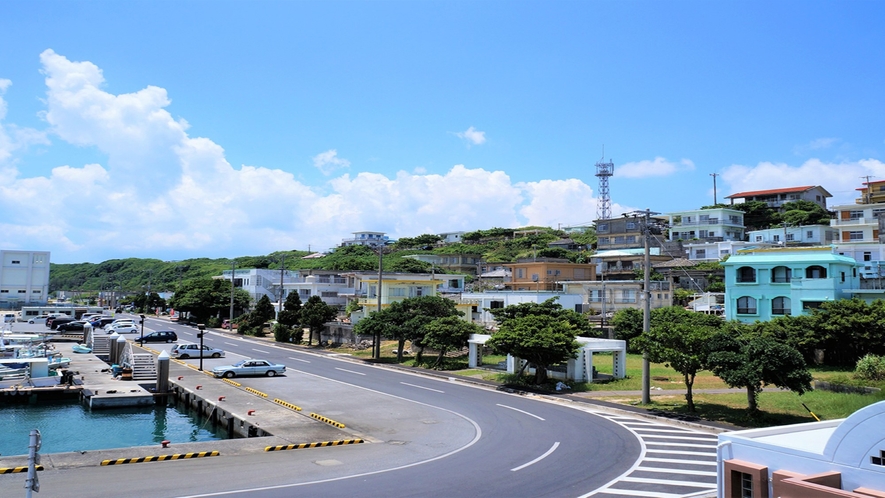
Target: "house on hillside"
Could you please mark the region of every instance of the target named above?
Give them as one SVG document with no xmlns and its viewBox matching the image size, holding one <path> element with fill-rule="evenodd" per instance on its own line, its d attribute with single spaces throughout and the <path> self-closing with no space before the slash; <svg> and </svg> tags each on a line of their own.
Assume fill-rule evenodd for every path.
<svg viewBox="0 0 885 498">
<path fill-rule="evenodd" d="M 842 244 L 873 243 L 880 243 L 880 223 L 885 212 L 885 204 L 853 204 L 834 206 L 833 210 L 836 214 L 835 218 L 830 221 L 830 226 L 838 232 L 837 241 Z"/>
<path fill-rule="evenodd" d="M 758 250 L 735 255 L 720 264 L 725 268 L 726 310 L 726 320 L 734 319 L 747 323 L 770 320 L 776 316 L 808 314 L 811 309 L 819 307 L 822 302 L 851 298 L 853 289 L 860 289 L 858 269 L 862 266 L 849 257 L 835 254 L 830 246 L 803 248 Z"/>
<path fill-rule="evenodd" d="M 759 201 L 764 202 L 770 207 L 777 210 L 782 211 L 783 204 L 794 201 L 803 200 L 813 202 L 827 210 L 826 199 L 833 196 L 827 190 L 820 186 L 801 186 L 795 187 L 739 192 L 725 197 L 733 204 L 739 199 L 742 202 Z"/>
<path fill-rule="evenodd" d="M 425 296 L 441 296 L 445 294 L 455 294 L 464 289 L 464 275 L 447 274 L 409 273 L 382 273 L 382 280 L 380 288 L 380 305 L 381 309 L 388 307 L 391 303 L 409 298 Z M 378 272 L 357 272 L 342 274 L 348 281 L 349 294 L 345 297 L 358 300 L 363 309 L 351 314 L 351 319 L 354 324 L 372 312 L 377 310 L 379 306 L 378 281 Z M 455 307 L 462 312 L 465 320 L 471 320 L 472 306 L 468 304 L 459 304 Z"/>
<path fill-rule="evenodd" d="M 387 244 L 390 240 L 388 236 L 383 232 L 360 231 L 362 232 L 353 232 L 353 237 L 342 240 L 341 247 L 345 247 L 355 245 L 360 245 L 373 247 Z"/>
<path fill-rule="evenodd" d="M 829 245 L 839 240 L 839 230 L 827 225 L 808 225 L 804 226 L 800 225 L 795 226 L 787 225 L 782 227 L 759 230 L 753 230 L 748 232 L 748 236 L 750 243 L 759 244 L 768 244 L 784 246 L 812 246 Z"/>
<path fill-rule="evenodd" d="M 744 241 L 744 215 L 743 211 L 725 208 L 711 208 L 669 213 L 669 241 L 677 240 L 707 242 L 730 241 Z"/>
<path fill-rule="evenodd" d="M 594 280 L 596 276 L 596 264 L 572 263 L 565 259 L 553 258 L 526 258 L 517 260 L 517 263 L 501 264 L 511 271 L 512 276 L 510 281 L 501 283 L 506 290 L 556 291 L 560 289 L 562 283 L 566 281 L 583 280 Z"/>
<path fill-rule="evenodd" d="M 454 272 L 476 275 L 481 261 L 481 255 L 477 254 L 415 254 L 402 256 L 407 258 L 429 263 L 435 267 Z"/>
</svg>

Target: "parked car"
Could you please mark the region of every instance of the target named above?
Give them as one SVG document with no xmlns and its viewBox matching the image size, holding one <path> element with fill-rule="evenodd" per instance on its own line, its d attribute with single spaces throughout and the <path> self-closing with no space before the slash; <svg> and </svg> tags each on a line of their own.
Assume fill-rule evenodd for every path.
<svg viewBox="0 0 885 498">
<path fill-rule="evenodd" d="M 107 317 L 103 316 L 94 319 L 90 321 L 94 329 L 101 329 L 115 321 L 114 317 Z"/>
<path fill-rule="evenodd" d="M 231 327 L 231 323 L 229 319 L 225 319 L 222 323 L 221 328 L 224 329 L 230 329 Z M 233 329 L 237 329 L 238 324 L 234 323 L 233 324 Z"/>
<path fill-rule="evenodd" d="M 135 338 L 134 341 L 138 343 L 157 342 L 173 343 L 178 341 L 177 335 L 174 331 L 169 330 L 165 331 L 156 331 L 146 334 L 142 337 Z"/>
<path fill-rule="evenodd" d="M 111 334 L 115 333 L 119 334 L 134 333 L 138 333 L 140 328 L 136 325 L 131 323 L 121 323 L 117 324 L 112 324 L 105 327 L 106 334 Z"/>
<path fill-rule="evenodd" d="M 46 321 L 49 317 L 49 315 L 39 315 L 28 319 L 28 323 L 31 324 L 44 324 L 45 326 Z"/>
<path fill-rule="evenodd" d="M 108 324 L 103 327 L 107 330 L 112 327 L 122 325 L 135 325 L 134 321 L 130 319 L 115 319 L 115 320 Z"/>
<path fill-rule="evenodd" d="M 58 317 L 50 319 L 47 319 L 46 324 L 51 330 L 57 330 L 59 326 L 63 324 L 68 323 L 75 321 L 74 317 L 69 317 Z"/>
<path fill-rule="evenodd" d="M 60 332 L 83 331 L 86 322 L 81 320 L 72 321 L 58 325 L 56 328 Z"/>
<path fill-rule="evenodd" d="M 264 375 L 272 377 L 278 374 L 284 373 L 286 369 L 285 365 L 272 363 L 266 360 L 256 359 L 246 359 L 231 365 L 221 366 L 213 369 L 213 376 L 220 377 L 231 378 L 237 376 Z"/>
<path fill-rule="evenodd" d="M 174 357 L 185 359 L 193 357 L 199 358 L 199 356 L 217 358 L 224 357 L 225 353 L 223 350 L 205 345 L 201 348 L 199 344 L 175 344 L 169 353 Z"/>
</svg>

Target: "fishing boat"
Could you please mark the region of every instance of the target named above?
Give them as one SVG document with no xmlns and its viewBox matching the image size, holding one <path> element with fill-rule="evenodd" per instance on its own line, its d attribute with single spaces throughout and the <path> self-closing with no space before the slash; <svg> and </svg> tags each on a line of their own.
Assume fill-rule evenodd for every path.
<svg viewBox="0 0 885 498">
<path fill-rule="evenodd" d="M 48 365 L 49 369 L 68 368 L 71 362 L 71 358 L 64 357 L 60 356 L 55 356 L 51 357 Z"/>
</svg>

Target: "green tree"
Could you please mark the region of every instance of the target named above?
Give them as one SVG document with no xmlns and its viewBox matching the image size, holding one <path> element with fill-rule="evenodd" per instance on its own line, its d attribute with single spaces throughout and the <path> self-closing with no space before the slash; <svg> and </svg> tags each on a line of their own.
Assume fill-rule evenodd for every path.
<svg viewBox="0 0 885 498">
<path fill-rule="evenodd" d="M 782 205 L 783 213 L 781 216 L 781 220 L 791 225 L 803 225 L 822 224 L 829 225 L 832 216 L 830 212 L 818 204 L 811 201 L 803 200 L 790 201 Z"/>
<path fill-rule="evenodd" d="M 290 342 L 300 343 L 303 338 L 303 330 L 301 326 L 302 303 L 298 291 L 293 291 L 288 294 L 284 302 L 282 312 L 280 312 L 277 319 L 280 326 L 288 329 L 288 333 L 281 331 L 280 333 L 284 340 L 283 342 Z"/>
<path fill-rule="evenodd" d="M 528 316 L 548 316 L 568 322 L 575 331 L 577 335 L 585 337 L 596 337 L 598 333 L 584 316 L 570 309 L 565 309 L 557 301 L 559 297 L 553 297 L 541 303 L 526 302 L 495 309 L 486 309 L 501 326 L 508 320 Z"/>
<path fill-rule="evenodd" d="M 558 364 L 577 357 L 577 352 L 580 346 L 576 339 L 576 329 L 566 320 L 548 315 L 526 315 L 505 320 L 486 344 L 500 354 L 509 354 L 524 360 L 535 368 L 535 385 L 546 383 L 548 367 Z"/>
<path fill-rule="evenodd" d="M 229 309 L 231 290 L 231 282 L 227 280 L 206 277 L 187 280 L 182 282 L 169 302 L 170 307 L 182 312 L 189 313 L 200 322 L 205 322 L 210 316 L 223 314 Z M 241 289 L 236 289 L 234 293 L 234 309 L 244 309 L 248 307 L 250 299 L 248 293 Z"/>
<path fill-rule="evenodd" d="M 423 342 L 428 348 L 438 350 L 438 355 L 433 368 L 441 368 L 446 353 L 450 350 L 459 350 L 467 346 L 470 334 L 484 334 L 484 329 L 478 325 L 468 322 L 457 316 L 448 316 L 435 319 L 425 325 Z"/>
<path fill-rule="evenodd" d="M 795 349 L 774 339 L 756 334 L 746 333 L 747 328 L 737 324 L 731 324 L 711 338 L 708 362 L 711 371 L 732 388 L 746 388 L 748 400 L 748 411 L 752 414 L 758 413 L 758 395 L 767 384 L 792 390 L 800 395 L 812 389 L 811 384 L 812 378 L 800 353 Z"/>
<path fill-rule="evenodd" d="M 814 328 L 818 338 L 817 348 L 825 350 L 825 361 L 828 365 L 845 366 L 852 366 L 866 354 L 885 355 L 885 302 L 876 299 L 871 305 L 858 298 L 823 302 L 818 309 L 813 310 Z"/>
<path fill-rule="evenodd" d="M 319 343 L 319 338 L 325 323 L 333 320 L 337 315 L 337 308 L 327 305 L 318 295 L 312 295 L 302 308 L 302 324 L 307 326 L 309 330 L 308 346 L 312 345 L 312 340 L 315 333 Z"/>
<path fill-rule="evenodd" d="M 687 391 L 685 396 L 689 412 L 695 412 L 692 389 L 697 373 L 708 368 L 707 363 L 709 352 L 707 347 L 710 339 L 717 333 L 723 322 L 719 317 L 686 310 L 680 307 L 675 306 L 653 310 L 651 329 L 634 339 L 637 348 L 646 351 L 650 361 L 665 364 L 682 374 Z"/>
<path fill-rule="evenodd" d="M 732 209 L 736 209 L 744 212 L 744 224 L 747 231 L 763 229 L 766 229 L 780 222 L 780 216 L 777 211 L 770 207 L 765 202 L 759 201 L 747 201 L 749 202 L 739 203 L 728 207 Z"/>
<path fill-rule="evenodd" d="M 436 296 L 422 296 L 394 302 L 380 311 L 376 311 L 359 321 L 354 328 L 359 335 L 368 335 L 392 338 L 398 341 L 397 356 L 397 361 L 402 363 L 402 355 L 406 341 L 411 341 L 412 345 L 418 348 L 416 363 L 420 364 L 423 360 L 424 338 L 426 333 L 425 326 L 437 318 L 453 316 L 457 317 L 462 314 L 456 309 L 454 301 Z"/>
<path fill-rule="evenodd" d="M 628 352 L 633 353 L 642 352 L 634 345 L 634 339 L 638 337 L 642 334 L 644 324 L 643 311 L 636 308 L 624 308 L 614 313 L 610 322 L 614 328 L 615 338 L 626 341 Z"/>
<path fill-rule="evenodd" d="M 408 258 L 397 258 L 394 262 L 387 267 L 386 270 L 391 272 L 406 273 L 429 273 L 431 270 L 431 264 L 426 262 Z"/>
</svg>

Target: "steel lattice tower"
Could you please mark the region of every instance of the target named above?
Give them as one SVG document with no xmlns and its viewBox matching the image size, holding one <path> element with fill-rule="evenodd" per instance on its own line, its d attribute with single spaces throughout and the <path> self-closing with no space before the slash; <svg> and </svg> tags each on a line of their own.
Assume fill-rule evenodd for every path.
<svg viewBox="0 0 885 498">
<path fill-rule="evenodd" d="M 609 189 L 608 179 L 613 175 L 614 165 L 611 160 L 606 163 L 603 158 L 595 164 L 596 168 L 596 175 L 599 179 L 599 196 L 597 208 L 597 219 L 611 219 L 611 201 Z"/>
</svg>

